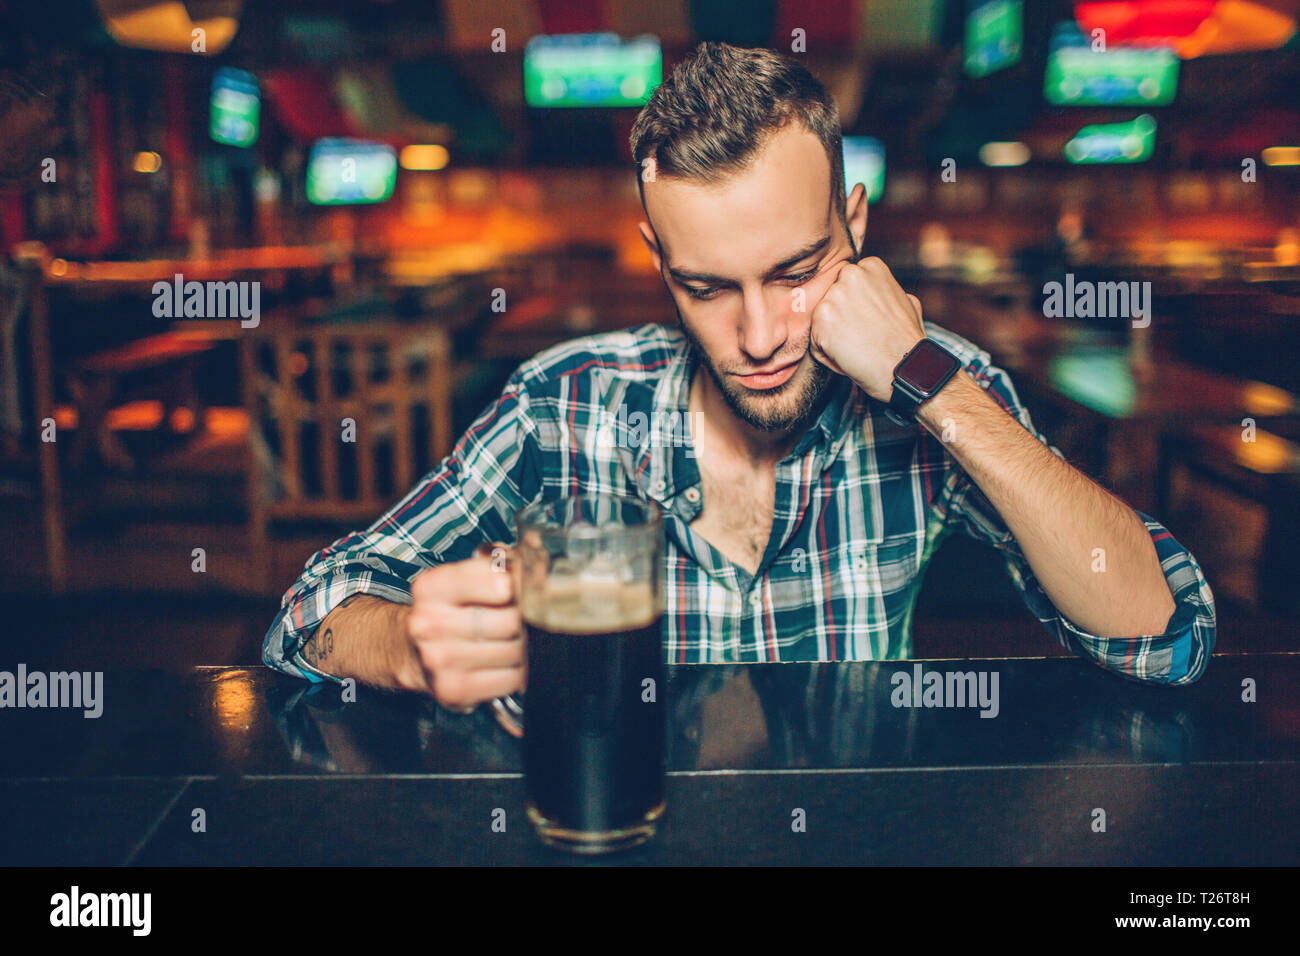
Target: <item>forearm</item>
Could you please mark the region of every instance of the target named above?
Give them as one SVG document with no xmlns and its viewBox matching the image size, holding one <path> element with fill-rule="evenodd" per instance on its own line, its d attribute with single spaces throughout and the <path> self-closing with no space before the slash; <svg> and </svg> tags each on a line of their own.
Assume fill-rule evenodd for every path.
<svg viewBox="0 0 1300 956">
<path fill-rule="evenodd" d="M 1132 509 L 1054 454 L 1008 414 L 963 370 L 940 393 L 922 407 L 919 419 L 945 446 L 1001 515 L 1050 600 L 1063 615 L 1078 628 L 1103 637 L 1121 637 L 1163 633 L 1176 606 L 1147 528 Z"/>
<path fill-rule="evenodd" d="M 352 596 L 331 611 L 301 651 L 305 660 L 319 671 L 340 678 L 351 678 L 369 685 L 393 690 L 408 689 L 417 678 L 420 665 L 406 633 L 406 621 L 411 606 L 363 594 Z"/>
</svg>

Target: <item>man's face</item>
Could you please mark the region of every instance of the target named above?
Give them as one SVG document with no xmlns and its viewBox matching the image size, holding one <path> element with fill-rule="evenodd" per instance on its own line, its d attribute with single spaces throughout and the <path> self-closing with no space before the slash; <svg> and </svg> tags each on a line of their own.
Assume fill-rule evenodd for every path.
<svg viewBox="0 0 1300 956">
<path fill-rule="evenodd" d="M 809 354 L 812 311 L 834 280 L 836 263 L 859 258 L 846 223 L 837 213 L 830 188 L 830 165 L 820 141 L 800 124 L 794 122 L 772 136 L 752 167 L 715 186 L 663 178 L 644 183 L 646 210 L 654 231 L 641 227 L 678 310 L 681 326 L 733 413 L 750 426 L 764 432 L 788 432 L 810 423 L 834 374 Z"/>
</svg>

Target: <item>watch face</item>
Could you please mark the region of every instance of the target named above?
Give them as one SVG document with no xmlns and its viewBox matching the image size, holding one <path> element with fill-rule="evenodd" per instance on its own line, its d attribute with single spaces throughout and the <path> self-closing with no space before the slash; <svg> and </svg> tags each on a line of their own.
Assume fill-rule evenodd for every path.
<svg viewBox="0 0 1300 956">
<path fill-rule="evenodd" d="M 955 359 L 939 345 L 929 339 L 924 339 L 897 371 L 898 378 L 923 394 L 927 394 L 937 388 L 944 377 L 953 367 Z"/>
</svg>

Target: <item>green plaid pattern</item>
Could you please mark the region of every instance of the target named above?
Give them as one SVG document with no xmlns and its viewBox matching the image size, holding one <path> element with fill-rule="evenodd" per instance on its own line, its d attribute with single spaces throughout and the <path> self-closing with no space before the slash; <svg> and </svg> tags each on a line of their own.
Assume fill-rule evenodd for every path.
<svg viewBox="0 0 1300 956">
<path fill-rule="evenodd" d="M 1201 676 L 1213 648 L 1216 624 L 1213 594 L 1196 560 L 1160 523 L 1139 513 L 1152 537 L 1177 606 L 1163 634 L 1108 639 L 1081 630 L 1063 617 L 1048 599 L 1002 518 L 938 440 L 919 425 L 901 427 L 884 416 L 883 405 L 837 375 L 826 408 L 788 457 L 777 465 L 773 526 L 760 568 L 753 576 L 730 561 L 689 527 L 702 508 L 701 479 L 689 438 L 688 392 L 696 360 L 681 330 L 647 324 L 629 330 L 580 338 L 544 351 L 521 365 L 444 460 L 370 527 L 344 536 L 309 559 L 264 639 L 265 664 L 312 681 L 332 679 L 313 668 L 299 653 L 327 613 L 357 592 L 410 604 L 409 582 L 421 569 L 470 557 L 480 542 L 515 541 L 514 514 L 532 501 L 568 495 L 614 493 L 657 501 L 665 510 L 664 647 L 669 664 L 899 659 L 911 654 L 911 619 L 922 573 L 943 537 L 956 530 L 999 550 L 1023 602 L 1061 645 L 1119 674 L 1153 683 L 1188 684 Z M 1059 457 L 1065 457 L 1035 429 L 1007 374 L 973 343 L 929 321 L 926 334 L 960 358 L 966 371 L 1017 421 Z"/>
</svg>

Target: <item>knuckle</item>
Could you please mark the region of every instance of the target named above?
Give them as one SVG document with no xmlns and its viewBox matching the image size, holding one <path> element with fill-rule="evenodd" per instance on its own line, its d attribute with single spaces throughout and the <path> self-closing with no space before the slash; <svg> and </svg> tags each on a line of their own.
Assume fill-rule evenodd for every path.
<svg viewBox="0 0 1300 956">
<path fill-rule="evenodd" d="M 447 674 L 453 662 L 453 658 L 444 642 L 435 641 L 421 645 L 421 657 L 426 667 L 435 675 Z"/>
<path fill-rule="evenodd" d="M 437 633 L 436 619 L 427 614 L 417 610 L 412 612 L 407 619 L 407 627 L 408 635 L 413 639 L 419 641 L 426 641 L 436 637 Z"/>
</svg>

